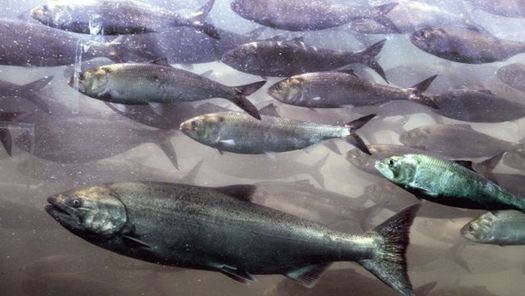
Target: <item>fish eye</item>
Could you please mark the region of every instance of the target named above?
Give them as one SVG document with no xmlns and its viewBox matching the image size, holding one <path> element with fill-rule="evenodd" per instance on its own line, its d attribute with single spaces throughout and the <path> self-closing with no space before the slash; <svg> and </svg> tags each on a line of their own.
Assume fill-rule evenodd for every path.
<svg viewBox="0 0 525 296">
<path fill-rule="evenodd" d="M 80 72 L 78 77 L 80 80 L 84 80 L 85 79 L 85 75 L 84 72 Z"/>
<path fill-rule="evenodd" d="M 42 11 L 46 12 L 49 11 L 49 8 L 47 4 L 44 4 L 42 7 Z"/>
<path fill-rule="evenodd" d="M 76 198 L 72 200 L 71 200 L 70 204 L 72 205 L 70 206 L 77 208 L 81 207 L 82 203 L 80 199 Z"/>
<path fill-rule="evenodd" d="M 199 125 L 198 121 L 192 121 L 191 124 L 192 129 L 193 128 L 197 128 Z"/>
<path fill-rule="evenodd" d="M 389 166 L 392 167 L 394 166 L 394 162 L 391 158 L 389 161 Z"/>
</svg>

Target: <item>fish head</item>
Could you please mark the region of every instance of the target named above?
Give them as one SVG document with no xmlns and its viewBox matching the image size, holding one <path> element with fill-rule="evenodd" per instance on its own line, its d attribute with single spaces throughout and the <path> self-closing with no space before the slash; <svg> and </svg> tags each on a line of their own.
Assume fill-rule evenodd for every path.
<svg viewBox="0 0 525 296">
<path fill-rule="evenodd" d="M 258 55 L 257 51 L 258 43 L 256 42 L 251 42 L 249 43 L 243 44 L 226 52 L 221 58 L 221 62 L 231 67 L 239 70 L 246 69 L 259 63 L 257 59 L 257 55 Z"/>
<path fill-rule="evenodd" d="M 220 140 L 220 135 L 221 125 L 220 123 L 224 121 L 224 117 L 219 114 L 207 114 L 195 117 L 184 122 L 180 126 L 180 130 L 185 134 L 191 138 L 195 140 L 204 144 L 212 146 L 217 145 Z"/>
<path fill-rule="evenodd" d="M 417 128 L 419 129 L 414 129 L 407 132 L 401 135 L 400 134 L 399 140 L 403 145 L 408 146 L 412 148 L 422 149 L 423 150 L 427 149 L 426 145 L 429 135 L 430 137 L 430 132 L 428 129 L 422 128 Z"/>
<path fill-rule="evenodd" d="M 106 92 L 109 82 L 110 70 L 106 67 L 102 66 L 102 67 L 93 68 L 85 70 L 79 73 L 78 78 L 78 91 L 86 95 L 91 96 L 98 96 L 98 95 Z M 72 76 L 69 82 L 70 87 L 75 87 L 74 83 L 76 77 Z"/>
<path fill-rule="evenodd" d="M 46 207 L 46 211 L 63 226 L 75 234 L 82 236 L 111 236 L 121 232 L 127 224 L 128 217 L 126 208 L 120 199 L 117 193 L 107 186 L 92 186 L 66 192 L 51 196 L 47 200 L 49 204 Z"/>
<path fill-rule="evenodd" d="M 494 213 L 488 212 L 471 221 L 461 228 L 461 235 L 465 238 L 471 241 L 479 243 L 489 243 L 494 242 L 495 238 L 493 234 L 493 223 L 497 218 Z"/>
<path fill-rule="evenodd" d="M 301 101 L 303 97 L 303 83 L 304 79 L 298 76 L 294 76 L 289 78 L 281 80 L 273 85 L 268 89 L 268 94 L 277 100 L 286 103 L 297 103 Z"/>
<path fill-rule="evenodd" d="M 399 185 L 408 185 L 414 180 L 417 168 L 419 164 L 419 160 L 416 155 L 407 154 L 400 156 L 393 156 L 376 161 L 375 166 L 376 170 L 389 180 Z"/>
<path fill-rule="evenodd" d="M 420 30 L 413 33 L 410 37 L 411 42 L 417 47 L 421 49 L 426 52 L 432 53 L 440 56 L 449 55 L 446 53 L 451 53 L 455 51 L 452 40 L 448 34 L 444 29 L 440 28 L 429 27 Z"/>
<path fill-rule="evenodd" d="M 73 19 L 73 12 L 71 6 L 66 4 L 59 1 L 50 1 L 32 9 L 30 13 L 33 18 L 46 25 L 57 28 L 64 28 L 68 25 L 72 23 Z"/>
</svg>

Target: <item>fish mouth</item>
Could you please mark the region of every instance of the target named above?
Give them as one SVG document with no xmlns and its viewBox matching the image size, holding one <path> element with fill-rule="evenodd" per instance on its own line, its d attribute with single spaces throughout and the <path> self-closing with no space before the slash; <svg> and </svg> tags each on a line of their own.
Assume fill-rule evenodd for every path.
<svg viewBox="0 0 525 296">
<path fill-rule="evenodd" d="M 45 209 L 47 213 L 57 220 L 66 218 L 67 217 L 71 218 L 71 214 L 65 210 L 61 204 L 57 203 L 56 198 L 57 197 L 50 197 L 46 200 L 49 204 L 45 206 Z"/>
<path fill-rule="evenodd" d="M 192 126 L 190 121 L 185 121 L 180 124 L 179 130 L 186 134 L 190 132 L 192 130 L 191 126 Z"/>
<path fill-rule="evenodd" d="M 42 18 L 44 15 L 44 10 L 42 8 L 38 7 L 31 9 L 30 14 L 33 18 L 38 19 Z"/>
<path fill-rule="evenodd" d="M 391 180 L 395 177 L 394 176 L 393 172 L 389 169 L 388 165 L 384 164 L 381 160 L 377 160 L 374 165 L 374 168 L 378 171 L 385 177 L 390 180 Z"/>
</svg>

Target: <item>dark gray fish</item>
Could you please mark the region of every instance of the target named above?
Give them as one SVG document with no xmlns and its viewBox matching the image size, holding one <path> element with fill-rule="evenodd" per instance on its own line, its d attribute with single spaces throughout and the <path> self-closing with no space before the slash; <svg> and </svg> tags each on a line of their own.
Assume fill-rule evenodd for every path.
<svg viewBox="0 0 525 296">
<path fill-rule="evenodd" d="M 328 125 L 282 118 L 273 116 L 262 116 L 262 120 L 256 120 L 252 117 L 239 112 L 222 112 L 198 116 L 182 123 L 179 129 L 185 134 L 196 141 L 208 146 L 224 151 L 246 154 L 257 154 L 292 151 L 302 149 L 326 140 L 342 138 L 363 151 L 369 153 L 366 145 L 356 132 L 360 128 L 375 116 L 374 114 L 359 118 L 342 126 Z"/>
<path fill-rule="evenodd" d="M 92 243 L 120 254 L 159 264 L 216 271 L 244 283 L 254 281 L 254 274 L 282 274 L 307 286 L 313 286 L 325 269 L 334 261 L 356 261 L 401 295 L 414 295 L 406 272 L 405 253 L 409 238 L 409 228 L 418 209 L 417 205 L 407 208 L 364 235 L 355 235 L 334 231 L 315 223 L 250 202 L 253 186 L 231 186 L 219 188 L 208 188 L 179 184 L 144 182 L 116 183 L 77 189 L 49 197 L 46 211 L 66 229 Z"/>
<path fill-rule="evenodd" d="M 493 14 L 508 17 L 513 17 L 520 18 L 525 17 L 525 1 L 521 0 L 469 0 L 475 7 L 483 10 Z"/>
<path fill-rule="evenodd" d="M 497 122 L 511 121 L 525 117 L 525 104 L 514 102 L 498 96 L 488 90 L 473 90 L 464 89 L 460 90 L 456 90 L 437 95 L 433 95 L 430 99 L 439 107 L 433 111 L 446 117 L 462 121 L 494 123 Z"/>
<path fill-rule="evenodd" d="M 244 34 L 238 34 L 231 32 L 217 29 L 221 39 L 214 39 L 203 33 L 187 27 L 166 28 L 166 31 L 150 33 L 126 35 L 120 39 L 122 49 L 127 49 L 122 51 L 121 60 L 128 61 L 141 61 L 154 60 L 160 58 L 164 58 L 171 64 L 181 63 L 179 64 L 203 63 L 212 62 L 221 59 L 222 55 L 228 51 L 240 45 L 257 40 L 263 28 L 259 28 Z"/>
<path fill-rule="evenodd" d="M 187 26 L 203 32 L 214 38 L 219 38 L 218 33 L 213 26 L 204 21 L 213 6 L 215 0 L 210 0 L 195 13 L 188 15 L 183 15 L 138 1 L 128 0 L 91 0 L 82 2 L 58 1 L 54 0 L 34 8 L 31 12 L 33 18 L 48 26 L 72 32 L 96 35 L 111 35 L 145 33 L 161 31 L 168 27 Z"/>
<path fill-rule="evenodd" d="M 397 185 L 404 188 L 419 197 L 433 202 L 449 206 L 471 209 L 496 210 L 516 209 L 525 212 L 525 200 L 515 195 L 479 174 L 454 162 L 421 154 L 406 154 L 398 156 L 393 156 L 376 162 L 376 169 L 387 179 Z"/>
<path fill-rule="evenodd" d="M 497 211 L 487 212 L 465 225 L 461 230 L 461 233 L 464 238 L 477 243 L 488 244 L 493 244 L 502 246 L 509 245 L 525 245 L 525 216 L 521 211 L 508 210 L 503 211 Z"/>
<path fill-rule="evenodd" d="M 293 40 L 291 41 L 262 41 L 247 43 L 239 46 L 225 53 L 221 60 L 224 63 L 242 72 L 263 76 L 287 77 L 303 73 L 333 70 L 350 64 L 359 63 L 364 64 L 376 71 L 380 76 L 386 80 L 386 77 L 382 68 L 377 61 L 376 57 L 382 49 L 386 40 L 383 40 L 372 45 L 366 49 L 358 52 L 338 51 L 310 46 L 299 40 Z"/>
<path fill-rule="evenodd" d="M 463 14 L 444 9 L 443 5 L 438 5 L 428 2 L 408 0 L 396 0 L 397 5 L 388 13 L 388 18 L 392 24 L 383 24 L 372 18 L 363 18 L 353 21 L 351 27 L 354 31 L 365 34 L 384 34 L 407 33 L 412 33 L 420 29 L 428 27 L 439 27 L 451 25 L 454 26 L 472 26 L 473 24 Z"/>
<path fill-rule="evenodd" d="M 356 75 L 352 73 L 336 72 L 315 72 L 292 76 L 273 85 L 268 89 L 268 93 L 277 100 L 284 103 L 303 107 L 316 108 L 336 108 L 346 106 L 352 106 L 357 107 L 384 104 L 396 100 L 408 100 L 433 107 L 437 107 L 430 98 L 423 94 L 436 77 L 436 75 L 426 79 L 415 85 L 411 88 L 406 89 L 380 84 L 374 82 L 361 79 Z"/>
<path fill-rule="evenodd" d="M 7 100 L 16 100 L 17 98 L 21 98 L 29 101 L 39 108 L 42 112 L 49 112 L 49 108 L 42 99 L 39 93 L 42 89 L 46 87 L 53 78 L 52 76 L 48 76 L 38 80 L 22 85 L 12 83 L 5 81 L 0 81 L 0 112 L 13 111 L 11 110 L 4 110 L 3 102 Z"/>
<path fill-rule="evenodd" d="M 211 103 L 206 103 L 196 106 L 191 103 L 186 102 L 182 103 L 164 104 L 159 106 L 145 105 L 128 105 L 108 103 L 107 106 L 117 113 L 132 120 L 155 128 L 164 129 L 178 129 L 181 123 L 189 119 L 202 114 L 221 112 L 228 111 L 228 109 Z"/>
<path fill-rule="evenodd" d="M 459 159 L 485 157 L 491 157 L 499 153 L 506 151 L 513 151 L 520 148 L 522 145 L 513 143 L 498 139 L 472 129 L 471 125 L 460 124 L 456 125 L 435 125 L 422 127 L 413 129 L 400 136 L 401 143 L 410 147 L 427 151 L 435 154 L 454 159 Z"/>
<path fill-rule="evenodd" d="M 348 231 L 356 232 L 365 231 L 371 227 L 371 220 L 374 216 L 380 210 L 380 206 L 376 206 L 364 207 L 365 199 L 357 199 L 348 197 L 331 191 L 320 189 L 314 186 L 307 180 L 294 182 L 278 181 L 260 182 L 256 184 L 257 188 L 253 196 L 252 201 L 258 204 L 288 213 L 298 217 L 333 227 L 348 229 Z"/>
<path fill-rule="evenodd" d="M 481 31 L 470 28 L 465 28 L 448 26 L 442 27 L 428 27 L 413 33 L 410 38 L 411 42 L 420 49 L 426 52 L 444 59 L 462 63 L 475 64 L 490 63 L 499 61 L 503 61 L 519 53 L 525 52 L 525 44 L 521 42 L 500 39 Z"/>
<path fill-rule="evenodd" d="M 497 74 L 498 79 L 506 84 L 511 87 L 517 89 L 521 91 L 525 91 L 525 64 L 518 63 L 514 63 L 502 67 L 498 69 Z"/>
<path fill-rule="evenodd" d="M 178 166 L 174 149 L 170 141 L 173 135 L 173 131 L 165 130 L 152 130 L 117 117 L 105 116 L 95 116 L 77 115 L 56 117 L 45 114 L 13 114 L 7 120 L 9 125 L 28 124 L 30 128 L 17 135 L 12 136 L 8 125 L 0 129 L 0 140 L 8 152 L 12 152 L 14 146 L 24 151 L 29 152 L 42 159 L 64 163 L 80 163 L 103 159 L 125 152 L 144 143 L 155 143 L 163 150 L 177 168 Z"/>
<path fill-rule="evenodd" d="M 231 4 L 232 10 L 245 19 L 251 20 L 263 25 L 278 29 L 293 31 L 301 31 L 322 30 L 346 24 L 358 19 L 365 18 L 371 18 L 394 31 L 397 31 L 391 20 L 386 15 L 398 4 L 394 2 L 375 7 L 367 6 L 361 6 L 354 3 L 329 3 L 325 1 L 314 0 L 306 2 L 299 0 L 279 1 L 281 0 L 234 0 Z"/>
<path fill-rule="evenodd" d="M 4 65 L 25 66 L 57 66 L 74 64 L 79 51 L 79 44 L 88 42 L 70 33 L 44 26 L 16 20 L 0 19 L 0 35 L 2 39 L 0 50 L 0 64 Z M 119 60 L 118 56 L 121 51 L 118 39 L 113 42 L 107 43 L 89 42 L 89 46 L 82 56 L 86 60 L 97 57 L 106 57 L 113 60 Z"/>
<path fill-rule="evenodd" d="M 229 100 L 255 118 L 261 119 L 257 109 L 246 97 L 256 91 L 265 84 L 265 80 L 241 86 L 230 87 L 191 72 L 174 68 L 168 65 L 146 64 L 112 64 L 89 69 L 80 73 L 78 80 L 78 91 L 88 96 L 108 102 L 127 104 L 170 103 L 208 99 L 221 97 Z M 75 86 L 75 80 L 73 76 L 70 81 L 70 86 Z"/>
</svg>

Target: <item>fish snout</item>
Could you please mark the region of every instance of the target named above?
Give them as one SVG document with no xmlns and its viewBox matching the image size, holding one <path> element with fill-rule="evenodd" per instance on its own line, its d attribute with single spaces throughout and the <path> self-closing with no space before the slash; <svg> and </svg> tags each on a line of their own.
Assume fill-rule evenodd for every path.
<svg viewBox="0 0 525 296">
<path fill-rule="evenodd" d="M 192 127 L 192 123 L 189 119 L 188 121 L 182 122 L 179 128 L 183 133 L 188 134 L 193 129 Z"/>
<path fill-rule="evenodd" d="M 56 204 L 57 200 L 56 196 L 52 196 L 47 198 L 47 202 L 52 205 Z"/>
</svg>

